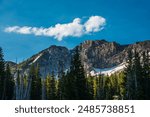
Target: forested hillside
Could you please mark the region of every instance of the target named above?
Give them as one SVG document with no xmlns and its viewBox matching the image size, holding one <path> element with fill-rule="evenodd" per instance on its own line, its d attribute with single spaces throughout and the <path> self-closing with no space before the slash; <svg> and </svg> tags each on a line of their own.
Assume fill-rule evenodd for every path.
<svg viewBox="0 0 150 117">
<path fill-rule="evenodd" d="M 109 76 L 107 75 L 100 74 L 96 76 L 87 75 L 81 60 L 81 54 L 79 54 L 79 49 L 77 46 L 74 51 L 73 57 L 71 59 L 70 68 L 66 71 L 64 70 L 64 66 L 59 60 L 57 66 L 59 71 L 56 76 L 53 70 L 51 74 L 50 73 L 46 74 L 45 78 L 42 78 L 40 72 L 40 65 L 35 63 L 30 64 L 29 74 L 23 74 L 18 67 L 16 63 L 15 73 L 11 74 L 11 70 L 9 65 L 4 59 L 2 48 L 0 48 L 0 99 L 5 100 L 110 100 L 114 99 L 125 100 L 141 100 L 141 99 L 145 100 L 150 99 L 150 56 L 148 51 L 144 51 L 141 55 L 136 49 L 128 51 L 126 63 L 127 63 L 125 69 L 121 72 L 117 72 Z"/>
</svg>

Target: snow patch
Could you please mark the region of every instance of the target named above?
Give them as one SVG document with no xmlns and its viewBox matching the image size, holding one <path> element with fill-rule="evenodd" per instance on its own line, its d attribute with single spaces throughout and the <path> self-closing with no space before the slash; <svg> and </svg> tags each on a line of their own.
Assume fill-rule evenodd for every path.
<svg viewBox="0 0 150 117">
<path fill-rule="evenodd" d="M 40 54 L 34 59 L 32 63 L 30 63 L 30 65 L 36 62 L 42 55 L 42 53 Z"/>
<path fill-rule="evenodd" d="M 110 76 L 110 75 L 115 73 L 116 72 L 121 71 L 125 68 L 126 64 L 127 63 L 121 63 L 120 65 L 110 68 L 106 68 L 102 69 L 94 68 L 93 69 L 90 73 L 91 76 L 95 76 L 101 74 Z"/>
</svg>

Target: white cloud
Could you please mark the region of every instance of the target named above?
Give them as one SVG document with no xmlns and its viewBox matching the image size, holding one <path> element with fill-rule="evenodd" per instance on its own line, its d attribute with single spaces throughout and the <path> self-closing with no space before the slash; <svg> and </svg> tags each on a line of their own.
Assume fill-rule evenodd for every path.
<svg viewBox="0 0 150 117">
<path fill-rule="evenodd" d="M 103 25 L 104 26 L 106 21 L 105 18 L 104 18 L 100 16 L 91 16 L 89 19 L 84 25 L 87 33 L 93 32 L 97 32 L 103 29 Z"/>
<path fill-rule="evenodd" d="M 97 32 L 102 30 L 103 29 L 106 22 L 105 18 L 104 18 L 100 16 L 91 16 L 85 23 L 81 23 L 82 19 L 78 18 L 76 18 L 72 21 L 74 22 L 63 24 L 57 24 L 54 26 L 52 26 L 48 28 L 39 27 L 41 28 L 36 27 L 32 27 L 24 26 L 23 27 L 15 26 L 5 28 L 5 30 L 3 31 L 11 33 L 12 32 L 22 34 L 33 34 L 37 36 L 46 36 L 53 37 L 60 41 L 65 37 L 69 37 L 70 36 L 75 37 L 79 37 L 83 35 L 92 33 L 93 32 Z"/>
</svg>

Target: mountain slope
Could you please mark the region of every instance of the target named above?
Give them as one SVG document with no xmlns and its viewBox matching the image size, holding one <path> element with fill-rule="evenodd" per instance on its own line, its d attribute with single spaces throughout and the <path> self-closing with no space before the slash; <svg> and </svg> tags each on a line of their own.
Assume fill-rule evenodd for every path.
<svg viewBox="0 0 150 117">
<path fill-rule="evenodd" d="M 124 63 L 126 60 L 128 55 L 128 51 L 130 50 L 133 51 L 135 50 L 135 48 L 138 53 L 142 53 L 144 51 L 150 51 L 150 41 L 136 42 L 138 43 L 127 45 L 121 45 L 115 42 L 108 42 L 104 40 L 98 40 L 96 41 L 86 41 L 82 44 L 79 47 L 81 52 L 80 52 L 82 60 L 84 67 L 87 71 L 90 71 L 94 69 L 92 68 L 99 69 L 111 68 L 118 65 Z"/>
<path fill-rule="evenodd" d="M 150 51 L 150 42 L 149 40 L 141 42 L 138 42 L 134 44 L 126 45 L 121 45 L 115 42 L 108 42 L 105 40 L 98 40 L 94 41 L 90 40 L 87 40 L 77 46 L 79 49 L 81 57 L 81 60 L 84 66 L 85 71 L 88 73 L 91 73 L 89 72 L 94 71 L 94 74 L 96 74 L 100 72 L 105 74 L 108 73 L 108 74 L 116 72 L 118 70 L 118 66 L 124 65 L 125 62 L 127 58 L 128 52 L 129 50 L 134 51 L 135 48 L 137 51 L 137 52 L 141 53 L 144 51 Z M 55 75 L 63 68 L 64 71 L 68 69 L 69 69 L 70 64 L 72 55 L 73 55 L 74 49 L 70 50 L 65 47 L 53 45 L 46 49 L 42 51 L 23 62 L 18 65 L 21 71 L 27 73 L 31 64 L 39 64 L 40 68 L 40 72 L 42 76 L 43 77 L 44 77 L 49 73 L 51 74 L 53 71 Z M 124 68 L 122 67 L 121 67 L 122 69 Z"/>
<path fill-rule="evenodd" d="M 51 74 L 53 71 L 55 75 L 56 74 L 60 71 L 61 71 L 62 67 L 65 71 L 66 68 L 67 70 L 70 65 L 70 58 L 71 60 L 70 52 L 67 48 L 59 46 L 57 46 L 53 45 L 46 49 L 33 56 L 20 64 L 19 65 L 22 70 L 26 72 L 28 72 L 29 68 L 31 64 L 38 64 L 40 67 L 40 72 L 43 77 L 44 77 L 49 73 Z"/>
</svg>

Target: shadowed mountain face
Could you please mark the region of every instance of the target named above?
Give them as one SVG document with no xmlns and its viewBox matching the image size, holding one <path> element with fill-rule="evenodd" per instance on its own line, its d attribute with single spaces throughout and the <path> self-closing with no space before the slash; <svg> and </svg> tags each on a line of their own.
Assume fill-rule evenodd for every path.
<svg viewBox="0 0 150 117">
<path fill-rule="evenodd" d="M 126 45 L 121 45 L 115 42 L 108 42 L 104 40 L 98 40 L 96 41 L 86 41 L 82 44 L 79 46 L 81 51 L 81 58 L 85 68 L 89 70 L 94 67 L 95 68 L 100 68 L 100 69 L 104 68 L 108 68 L 116 66 L 126 61 L 128 53 L 129 49 L 130 50 L 134 51 L 136 49 L 137 52 L 142 53 L 144 51 L 150 51 L 150 41 L 138 42 L 134 44 Z"/>
<path fill-rule="evenodd" d="M 141 53 L 144 51 L 150 51 L 150 41 L 136 42 L 138 43 L 127 45 L 121 45 L 115 42 L 108 42 L 104 40 L 98 40 L 94 41 L 88 40 L 86 41 L 85 41 L 79 45 L 78 45 L 80 52 L 82 62 L 86 71 L 89 72 L 95 68 L 101 69 L 106 68 L 110 68 L 118 65 L 126 61 L 126 60 L 128 53 L 129 49 L 130 50 L 134 51 L 136 48 L 137 52 Z M 70 50 L 65 47 L 53 45 L 46 49 L 42 51 L 23 62 L 18 65 L 20 69 L 24 72 L 28 73 L 29 68 L 31 65 L 32 64 L 38 64 L 40 67 L 40 72 L 43 77 L 45 77 L 48 73 L 52 74 L 50 73 L 54 72 L 54 74 L 58 74 L 63 68 L 64 72 L 65 70 L 69 69 L 72 55 L 73 55 L 74 49 Z"/>
<path fill-rule="evenodd" d="M 38 64 L 40 67 L 40 71 L 41 75 L 45 77 L 49 72 L 51 74 L 53 72 L 55 73 L 53 74 L 58 74 L 58 72 L 60 72 L 63 68 L 64 70 L 69 68 L 71 59 L 70 51 L 66 48 L 65 47 L 57 46 L 53 45 L 46 49 L 33 56 L 25 61 L 19 64 L 19 66 L 23 71 L 28 72 L 29 69 L 32 64 Z"/>
</svg>

